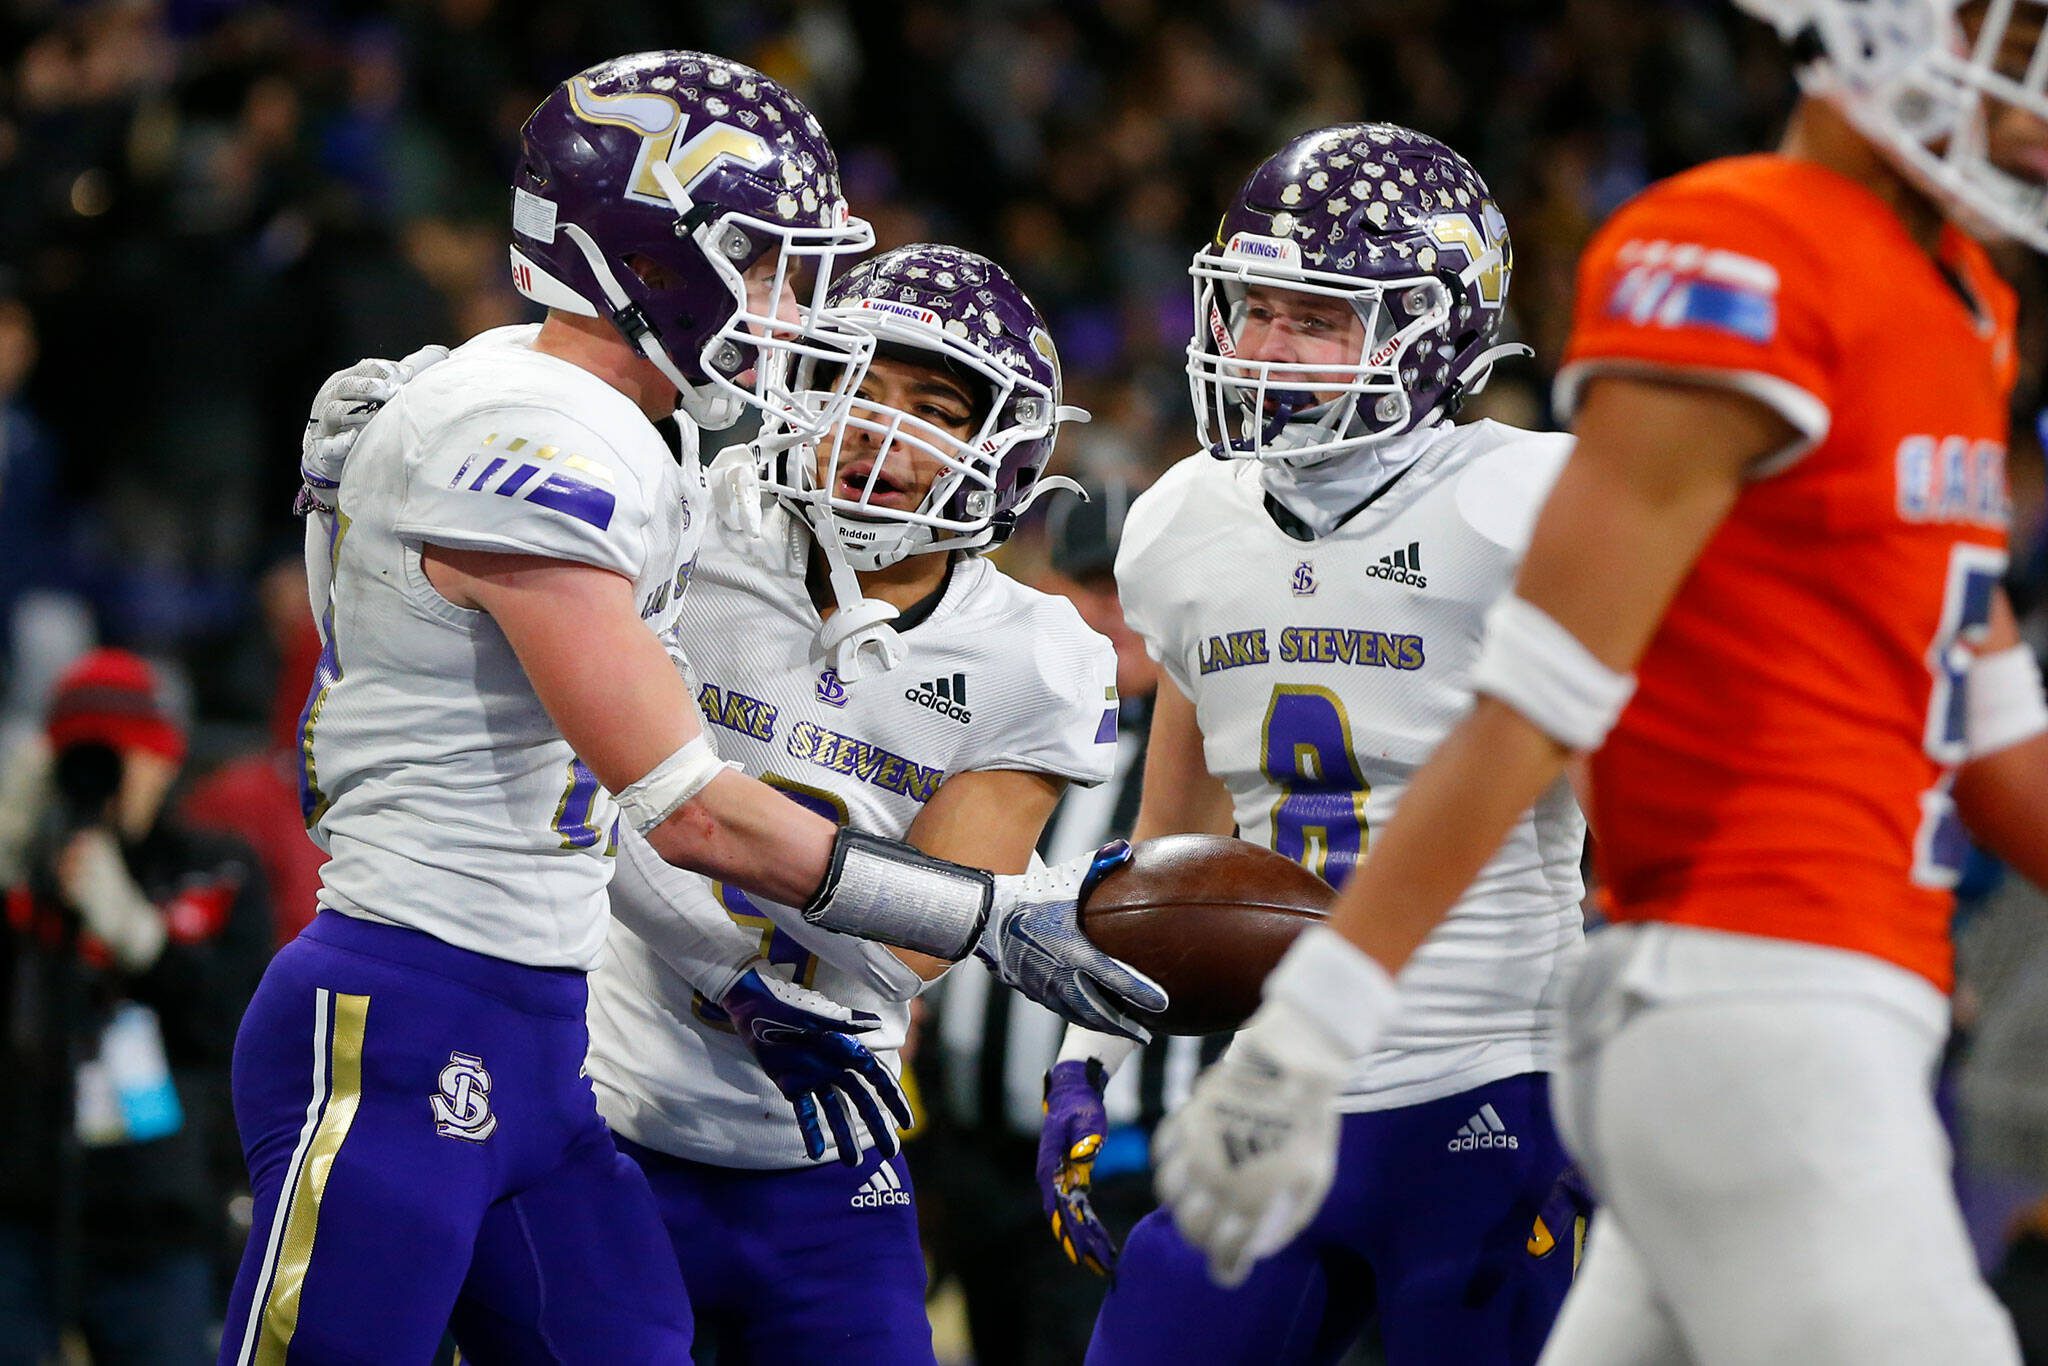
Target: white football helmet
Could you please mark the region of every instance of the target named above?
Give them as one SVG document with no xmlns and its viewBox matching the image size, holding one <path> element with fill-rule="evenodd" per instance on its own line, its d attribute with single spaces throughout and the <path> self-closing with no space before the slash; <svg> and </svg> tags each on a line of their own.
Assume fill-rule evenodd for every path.
<svg viewBox="0 0 2048 1366">
<path fill-rule="evenodd" d="M 1994 166 L 1987 145 L 1990 107 L 2003 103 L 2048 122 L 2048 0 L 1977 0 L 1984 18 L 1973 36 L 1961 21 L 1972 0 L 1735 0 L 1739 7 L 1771 24 L 1792 48 L 1803 89 L 1834 104 L 1908 176 L 1978 233 L 2013 238 L 2048 252 L 2048 184 Z M 2029 33 L 2036 35 L 2023 54 L 2006 51 Z"/>
</svg>

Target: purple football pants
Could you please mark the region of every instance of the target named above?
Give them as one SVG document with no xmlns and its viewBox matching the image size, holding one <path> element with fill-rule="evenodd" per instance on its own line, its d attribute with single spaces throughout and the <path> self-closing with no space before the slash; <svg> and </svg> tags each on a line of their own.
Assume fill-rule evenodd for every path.
<svg viewBox="0 0 2048 1366">
<path fill-rule="evenodd" d="M 1404 1108 L 1343 1116 L 1336 1184 L 1310 1227 L 1230 1291 L 1211 1282 L 1202 1255 L 1182 1238 L 1163 1209 L 1141 1219 L 1126 1242 L 1087 1355 L 1089 1366 L 1182 1366 L 1189 1362 L 1299 1366 L 1336 1361 L 1377 1313 L 1389 1366 L 1522 1366 L 1535 1361 L 1572 1279 L 1579 1232 L 1569 1227 L 1536 1231 L 1537 1219 L 1568 1161 L 1551 1124 L 1546 1074 L 1523 1074 L 1448 1098 Z"/>
<path fill-rule="evenodd" d="M 688 1299 L 643 1177 L 614 1147 L 581 1070 L 587 1044 L 583 974 L 523 966 L 458 949 L 426 935 L 324 912 L 273 960 L 240 1026 L 232 1070 L 235 1112 L 255 1197 L 253 1227 L 228 1308 L 221 1363 L 428 1363 L 448 1330 L 477 1363 L 688 1363 L 692 1331 Z"/>
<path fill-rule="evenodd" d="M 864 1366 L 931 1366 L 935 1355 L 924 1300 L 926 1277 L 907 1167 L 901 1154 L 885 1163 L 870 1149 L 857 1168 L 831 1162 L 800 1169 L 750 1170 L 706 1165 L 654 1151 L 620 1137 L 618 1148 L 643 1169 L 673 1243 L 700 1332 L 716 1349 L 719 1366 L 775 1366 L 803 1362 L 860 1363 Z"/>
</svg>

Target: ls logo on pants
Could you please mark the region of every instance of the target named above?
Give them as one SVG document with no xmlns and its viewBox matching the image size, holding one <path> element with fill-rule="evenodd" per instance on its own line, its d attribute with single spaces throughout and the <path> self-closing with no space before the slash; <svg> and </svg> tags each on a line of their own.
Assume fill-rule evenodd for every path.
<svg viewBox="0 0 2048 1366">
<path fill-rule="evenodd" d="M 490 1076 L 478 1057 L 455 1051 L 439 1075 L 440 1093 L 431 1097 L 437 1132 L 442 1136 L 481 1143 L 496 1129 L 497 1118 L 489 1108 Z"/>
</svg>

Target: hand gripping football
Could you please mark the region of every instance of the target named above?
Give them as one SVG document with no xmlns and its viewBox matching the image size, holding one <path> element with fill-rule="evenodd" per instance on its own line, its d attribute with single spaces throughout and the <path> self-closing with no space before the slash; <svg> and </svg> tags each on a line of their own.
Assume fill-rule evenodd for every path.
<svg viewBox="0 0 2048 1366">
<path fill-rule="evenodd" d="M 1139 1017 L 1156 1031 L 1172 1034 L 1201 1034 L 1238 1029 L 1258 1006 L 1263 981 L 1302 929 L 1325 918 L 1336 893 L 1327 883 L 1283 855 L 1235 838 L 1207 835 L 1174 835 L 1138 843 L 1131 861 L 1102 878 L 1080 908 L 1082 930 L 1096 946 L 1156 979 L 1172 1001 L 1163 1015 Z"/>
</svg>

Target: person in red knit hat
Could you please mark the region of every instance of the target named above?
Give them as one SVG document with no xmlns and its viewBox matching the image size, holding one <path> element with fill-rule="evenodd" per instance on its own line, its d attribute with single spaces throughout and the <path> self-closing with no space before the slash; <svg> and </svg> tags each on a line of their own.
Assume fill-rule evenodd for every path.
<svg viewBox="0 0 2048 1366">
<path fill-rule="evenodd" d="M 256 861 L 242 845 L 165 818 L 165 802 L 186 756 L 186 736 L 154 668 L 133 653 L 101 648 L 79 659 L 55 685 L 43 737 L 10 758 L 0 788 L 7 826 L 0 834 L 0 1061 L 0 1177 L 0 1362 L 18 1348 L 32 1361 L 54 1351 L 65 1327 L 82 1328 L 96 1362 L 174 1363 L 206 1361 L 219 1252 L 229 1237 L 225 1217 L 234 1152 L 227 1112 L 228 1072 L 236 1024 L 270 954 L 268 906 Z"/>
</svg>

